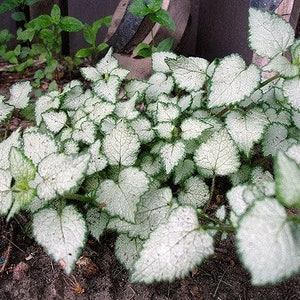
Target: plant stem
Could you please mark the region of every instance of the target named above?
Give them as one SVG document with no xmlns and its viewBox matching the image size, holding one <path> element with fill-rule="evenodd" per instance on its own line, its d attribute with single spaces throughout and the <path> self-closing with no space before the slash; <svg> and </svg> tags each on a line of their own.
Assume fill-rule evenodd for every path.
<svg viewBox="0 0 300 300">
<path fill-rule="evenodd" d="M 231 109 L 231 106 L 227 106 L 229 107 L 226 107 L 218 113 L 216 115 L 217 118 L 221 117 L 221 116 Z"/>
<path fill-rule="evenodd" d="M 209 216 L 205 213 L 201 211 L 198 211 L 197 213 L 199 217 L 215 223 L 218 224 L 220 224 L 219 220 L 213 218 Z"/>
<path fill-rule="evenodd" d="M 229 225 L 201 225 L 201 228 L 205 230 L 216 230 L 224 232 L 235 232 L 235 228 L 233 226 Z"/>
<path fill-rule="evenodd" d="M 266 85 L 273 81 L 274 80 L 278 79 L 280 78 L 280 74 L 277 74 L 269 78 L 261 83 L 260 84 L 258 88 L 257 89 L 261 88 Z"/>
<path fill-rule="evenodd" d="M 233 226 L 229 225 L 225 225 L 221 223 L 218 219 L 215 219 L 209 216 L 203 212 L 202 211 L 198 211 L 198 213 L 197 213 L 199 217 L 205 219 L 214 223 L 216 225 L 201 225 L 202 228 L 206 230 L 214 230 L 230 232 L 234 232 L 235 230 L 235 228 Z"/>
<path fill-rule="evenodd" d="M 215 188 L 215 183 L 216 177 L 215 174 L 212 178 L 212 182 L 210 192 L 210 196 L 206 205 L 204 209 L 204 212 L 207 210 L 212 199 Z"/>
<path fill-rule="evenodd" d="M 279 79 L 281 75 L 277 74 L 271 77 L 259 84 L 259 85 L 255 90 L 255 91 L 265 86 L 274 80 Z M 231 106 L 227 106 L 229 107 L 226 107 L 218 113 L 216 115 L 217 118 L 219 118 L 227 112 L 233 107 Z"/>
<path fill-rule="evenodd" d="M 150 44 L 153 44 L 150 46 L 155 46 L 155 41 L 153 29 L 152 27 L 150 33 L 151 34 L 151 38 L 152 40 Z"/>
<path fill-rule="evenodd" d="M 7 121 L 5 128 L 5 130 L 3 140 L 7 139 L 8 135 L 9 128 L 10 124 L 12 118 L 9 118 Z"/>
<path fill-rule="evenodd" d="M 77 194 L 65 194 L 63 198 L 67 200 L 74 200 L 90 204 L 94 206 L 98 206 L 98 204 L 93 198 Z"/>
</svg>

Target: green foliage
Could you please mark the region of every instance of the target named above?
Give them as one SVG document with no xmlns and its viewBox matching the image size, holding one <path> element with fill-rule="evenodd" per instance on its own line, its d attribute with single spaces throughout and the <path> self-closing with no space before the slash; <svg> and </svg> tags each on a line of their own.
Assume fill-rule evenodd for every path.
<svg viewBox="0 0 300 300">
<path fill-rule="evenodd" d="M 82 75 L 91 82 L 91 88 L 85 90 L 79 81 L 70 81 L 62 91 L 50 91 L 33 102 L 28 95 L 32 91 L 29 82 L 21 82 L 11 86 L 9 99 L 0 96 L 0 123 L 8 122 L 15 108 L 36 122 L 34 126 L 5 135 L 0 144 L 0 213 L 10 220 L 21 210 L 27 210 L 32 217 L 32 227 L 35 238 L 67 273 L 71 272 L 89 233 L 97 239 L 108 229 L 116 231 L 118 235 L 115 246 L 116 256 L 129 272 L 132 282 L 152 283 L 156 281 L 171 281 L 185 276 L 198 265 L 214 253 L 214 241 L 223 233 L 235 234 L 237 251 L 242 262 L 250 273 L 254 285 L 262 285 L 276 283 L 300 271 L 299 250 L 300 233 L 299 196 L 300 164 L 300 69 L 299 40 L 295 40 L 290 26 L 278 15 L 250 8 L 249 42 L 255 52 L 269 56 L 269 63 L 261 68 L 253 64 L 247 66 L 241 57 L 234 54 L 210 63 L 202 58 L 178 56 L 170 52 L 155 52 L 152 57 L 154 74 L 146 81 L 127 80 L 128 71 L 121 68 L 110 49 L 104 58 L 93 67 L 81 68 Z M 216 183 L 224 187 L 225 203 L 213 205 Z M 263 78 L 266 69 L 272 69 L 272 77 Z M 224 177 L 229 177 L 232 187 L 224 186 Z M 274 174 L 266 169 L 274 159 Z M 291 53 L 291 61 L 283 59 L 287 51 Z M 157 8 L 159 1 L 152 1 L 151 8 Z M 51 15 L 59 22 L 58 10 Z M 274 26 L 278 29 L 270 35 Z"/>
<path fill-rule="evenodd" d="M 153 53 L 158 52 L 167 52 L 171 50 L 172 49 L 173 41 L 174 39 L 170 37 L 161 41 L 157 46 L 157 47 L 153 45 L 145 43 L 140 43 L 135 47 L 134 52 L 137 55 L 143 57 L 148 57 L 152 55 Z"/>
<path fill-rule="evenodd" d="M 34 76 L 36 84 L 38 85 L 41 79 L 46 78 L 50 80 L 52 79 L 54 73 L 58 67 L 59 63 L 59 55 L 61 55 L 62 41 L 62 37 L 61 33 L 64 31 L 69 32 L 76 32 L 82 29 L 83 25 L 78 19 L 67 16 L 61 16 L 61 12 L 58 5 L 54 5 L 51 11 L 50 15 L 41 15 L 25 24 L 25 29 L 18 31 L 17 39 L 24 42 L 28 41 L 33 43 L 31 53 L 32 57 L 38 55 L 40 61 L 45 61 L 46 65 L 45 69 L 37 71 Z"/>
<path fill-rule="evenodd" d="M 8 71 L 15 72 L 21 72 L 25 70 L 36 63 L 38 64 L 45 63 L 47 67 L 37 70 L 34 75 L 35 86 L 40 85 L 41 80 L 46 79 L 51 81 L 60 74 L 58 70 L 63 68 L 67 70 L 72 70 L 81 63 L 83 58 L 89 58 L 93 63 L 108 46 L 105 42 L 97 44 L 97 34 L 102 26 L 109 27 L 112 17 L 111 15 L 97 20 L 91 24 L 83 24 L 77 19 L 73 17 L 61 15 L 61 11 L 58 5 L 54 5 L 49 15 L 41 15 L 27 22 L 25 15 L 23 11 L 17 12 L 13 14 L 13 18 L 17 21 L 24 21 L 24 27 L 17 30 L 17 39 L 20 43 L 12 50 L 8 50 L 7 44 L 13 37 L 6 28 L 0 32 L 0 56 L 10 63 Z M 91 46 L 79 49 L 76 53 L 74 58 L 68 56 L 62 57 L 62 32 L 76 32 L 82 30 L 85 41 Z M 148 7 L 145 3 L 146 8 L 143 16 L 148 15 L 155 22 L 159 23 L 168 28 L 173 27 L 173 22 L 168 12 L 161 9 L 161 1 L 150 1 Z M 173 38 L 167 38 L 156 45 L 140 44 L 137 48 L 138 55 L 146 57 L 157 51 L 169 51 L 173 43 Z M 24 6 L 33 4 L 40 0 L 5 0 L 0 6 L 0 13 L 17 8 L 23 8 Z M 132 4 L 134 10 L 138 8 L 136 6 L 142 5 L 142 2 Z M 56 83 L 53 80 L 51 84 Z"/>
<path fill-rule="evenodd" d="M 17 8 L 20 7 L 29 6 L 41 0 L 4 0 L 0 5 L 0 14 Z M 25 20 L 22 15 L 21 20 L 19 16 L 18 18 L 20 19 L 13 18 L 17 21 Z"/>
<path fill-rule="evenodd" d="M 76 18 L 61 15 L 61 11 L 58 5 L 54 5 L 51 11 L 50 15 L 41 15 L 28 22 L 25 22 L 24 28 L 19 28 L 17 32 L 17 40 L 21 42 L 14 50 L 8 50 L 6 44 L 12 37 L 7 30 L 2 30 L 0 37 L 0 55 L 11 64 L 8 70 L 14 72 L 21 72 L 23 71 L 38 61 L 46 64 L 45 68 L 37 70 L 34 75 L 35 85 L 38 86 L 41 80 L 45 78 L 49 80 L 52 80 L 60 65 L 63 64 L 67 68 L 74 67 L 74 63 L 78 65 L 81 61 L 77 59 L 72 60 L 70 57 L 66 57 L 63 61 L 61 58 L 62 42 L 62 31 L 75 32 L 80 30 L 83 28 L 83 24 Z M 31 5 L 37 1 L 26 1 L 22 2 L 18 1 L 14 5 Z M 8 3 L 4 4 L 8 7 L 12 7 L 13 3 L 8 6 Z"/>
<path fill-rule="evenodd" d="M 158 23 L 168 29 L 175 30 L 175 25 L 173 20 L 169 13 L 166 10 L 162 9 L 162 0 L 151 0 L 147 4 L 145 0 L 134 0 L 134 1 L 129 7 L 129 11 L 134 15 L 141 17 L 149 16 L 149 17 L 154 23 Z"/>
<path fill-rule="evenodd" d="M 164 10 L 162 7 L 162 0 L 152 0 L 148 1 L 148 3 L 144 0 L 134 0 L 128 9 L 134 15 L 138 17 L 149 17 L 152 22 L 160 24 L 167 29 L 175 30 L 175 24 L 171 16 L 168 11 Z M 152 53 L 156 52 L 165 51 L 170 51 L 172 47 L 173 43 L 173 38 L 167 38 L 156 45 L 154 40 L 150 45 L 146 43 L 142 43 L 138 44 L 134 51 L 138 55 L 144 57 L 149 57 Z"/>
<path fill-rule="evenodd" d="M 92 25 L 86 24 L 83 25 L 83 35 L 86 42 L 92 46 L 86 48 L 82 48 L 78 50 L 75 56 L 80 58 L 91 57 L 93 61 L 94 60 L 98 57 L 101 52 L 109 46 L 104 42 L 97 45 L 97 36 L 99 29 L 103 26 L 109 27 L 112 17 L 110 16 L 106 16 L 108 17 L 101 18 L 95 21 L 94 21 Z"/>
<path fill-rule="evenodd" d="M 11 57 L 15 57 L 16 55 L 16 54 L 13 50 L 11 54 L 8 54 L 7 47 L 8 47 L 8 43 L 14 36 L 6 29 L 4 29 L 0 31 L 0 56 L 2 56 L 6 55 L 6 58 L 9 62 L 11 58 L 13 62 L 15 60 Z"/>
</svg>

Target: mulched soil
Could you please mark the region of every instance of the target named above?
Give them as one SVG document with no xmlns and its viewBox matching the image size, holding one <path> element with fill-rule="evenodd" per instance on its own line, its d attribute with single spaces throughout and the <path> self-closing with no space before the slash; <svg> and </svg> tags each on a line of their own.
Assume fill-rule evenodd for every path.
<svg viewBox="0 0 300 300">
<path fill-rule="evenodd" d="M 2 260 L 10 250 L 9 260 L 6 264 L 5 269 L 0 275 L 0 299 L 32 300 L 37 299 L 53 300 L 64 299 L 69 300 L 74 299 L 83 300 L 87 299 L 116 300 L 165 300 L 169 299 L 180 300 L 222 299 L 281 299 L 300 299 L 300 275 L 296 276 L 278 285 L 266 287 L 255 287 L 251 286 L 249 275 L 241 265 L 235 253 L 233 237 L 216 245 L 216 251 L 212 258 L 195 269 L 187 278 L 170 283 L 161 283 L 150 285 L 131 284 L 128 279 L 128 272 L 119 264 L 114 255 L 114 234 L 108 234 L 99 242 L 89 238 L 86 246 L 81 255 L 71 276 L 67 277 L 58 264 L 54 263 L 41 247 L 34 242 L 30 235 L 26 216 L 20 213 L 11 224 L 5 224 L 4 219 L 0 219 L 0 250 Z"/>
<path fill-rule="evenodd" d="M 277 285 L 264 287 L 255 287 L 251 285 L 250 276 L 240 263 L 235 251 L 233 235 L 226 240 L 217 244 L 215 253 L 212 258 L 202 264 L 192 272 L 187 278 L 170 283 L 160 283 L 149 285 L 130 284 L 127 271 L 119 264 L 114 255 L 114 244 L 115 238 L 112 233 L 106 234 L 99 242 L 89 237 L 85 248 L 82 253 L 71 276 L 67 277 L 58 264 L 54 263 L 41 246 L 37 245 L 31 235 L 29 219 L 26 214 L 21 213 L 8 224 L 4 217 L 0 218 L 0 300 L 29 300 L 42 299 L 47 300 L 74 299 L 83 300 L 87 299 L 112 300 L 165 300 L 170 299 L 174 300 L 239 299 L 269 300 L 280 299 L 300 299 L 300 275 L 295 276 Z M 3 72 L 0 75 L 0 94 L 7 94 L 9 86 L 20 79 L 32 78 L 32 72 L 21 74 L 14 74 Z M 24 122 L 16 115 L 10 124 L 11 130 Z M 70 77 L 64 77 L 61 84 L 70 80 Z M 43 89 L 47 89 L 47 83 L 44 83 Z M 72 79 L 78 78 L 78 74 L 75 74 Z"/>
</svg>

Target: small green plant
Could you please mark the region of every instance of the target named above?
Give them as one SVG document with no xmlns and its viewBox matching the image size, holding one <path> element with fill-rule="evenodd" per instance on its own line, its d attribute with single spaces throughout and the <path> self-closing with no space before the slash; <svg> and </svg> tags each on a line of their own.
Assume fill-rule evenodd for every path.
<svg viewBox="0 0 300 300">
<path fill-rule="evenodd" d="M 17 32 L 17 39 L 23 43 L 17 45 L 14 50 L 9 50 L 6 43 L 13 37 L 6 28 L 0 32 L 0 55 L 12 65 L 8 65 L 8 71 L 15 72 L 22 72 L 34 64 L 38 65 L 45 63 L 46 67 L 38 69 L 34 74 L 35 86 L 40 85 L 40 80 L 45 78 L 51 80 L 60 73 L 59 69 L 65 68 L 70 70 L 81 63 L 81 59 L 62 56 L 62 31 L 73 32 L 81 30 L 83 25 L 80 21 L 75 18 L 67 16 L 63 17 L 62 18 L 59 6 L 54 5 L 50 15 L 41 15 L 25 24 L 25 29 L 19 28 Z"/>
<path fill-rule="evenodd" d="M 7 70 L 10 71 L 21 72 L 23 71 L 30 66 L 35 62 L 34 58 L 34 54 L 27 46 L 23 46 L 19 44 L 12 50 L 11 51 L 8 47 L 8 42 L 15 37 L 11 33 L 7 30 L 9 29 L 4 29 L 0 31 L 0 57 L 1 57 L 11 65 L 7 65 Z"/>
<path fill-rule="evenodd" d="M 94 21 L 92 25 L 86 24 L 83 25 L 83 35 L 86 42 L 92 46 L 85 48 L 80 48 L 75 55 L 76 57 L 83 58 L 90 57 L 92 61 L 95 61 L 101 52 L 108 47 L 108 44 L 107 44 L 103 42 L 97 45 L 97 35 L 99 30 L 103 25 L 107 27 L 109 27 L 112 17 L 113 16 L 108 16 Z"/>
<path fill-rule="evenodd" d="M 14 52 L 14 51 L 9 52 L 8 48 L 8 44 L 10 40 L 15 36 L 11 34 L 8 29 L 4 29 L 0 31 L 0 56 L 4 58 L 8 61 L 12 63 L 16 63 L 14 62 L 18 60 L 15 58 L 17 55 L 17 51 Z"/>
<path fill-rule="evenodd" d="M 300 209 L 300 78 L 300 40 L 295 40 L 293 28 L 277 14 L 251 8 L 249 18 L 249 45 L 257 55 L 270 58 L 263 68 L 251 63 L 248 67 L 240 55 L 234 54 L 210 63 L 203 58 L 178 56 L 169 52 L 156 52 L 152 57 L 154 74 L 146 81 L 126 80 L 129 71 L 120 68 L 111 51 L 94 67 L 81 68 L 82 75 L 94 85 L 85 91 L 79 81 L 72 81 L 61 91 L 51 91 L 32 103 L 28 95 L 33 90 L 29 82 L 19 82 L 11 87 L 9 100 L 1 95 L 0 110 L 0 122 L 7 123 L 15 108 L 22 112 L 33 104 L 35 126 L 16 130 L 0 143 L 0 215 L 6 215 L 9 222 L 20 210 L 27 210 L 32 217 L 32 229 L 35 240 L 70 274 L 89 233 L 98 240 L 106 229 L 115 230 L 118 234 L 115 245 L 115 255 L 129 271 L 131 282 L 171 281 L 182 277 L 214 253 L 215 242 L 230 233 L 235 235 L 237 251 L 243 263 L 251 274 L 253 285 L 272 284 L 299 272 Z M 226 201 L 215 208 L 215 188 L 226 176 L 233 185 L 226 190 Z M 265 167 L 274 159 L 274 171 Z M 288 51 L 291 56 L 291 62 L 284 56 Z M 267 72 L 271 72 L 269 79 L 262 76 Z"/>
<path fill-rule="evenodd" d="M 12 65 L 6 66 L 9 71 L 17 72 L 21 72 L 29 67 L 34 64 L 35 60 L 35 54 L 33 50 L 30 50 L 27 45 L 23 45 L 19 44 L 13 49 L 8 49 L 8 42 L 16 37 L 7 30 L 9 29 L 3 29 L 0 33 L 0 56 Z M 14 20 L 21 23 L 24 27 L 24 25 L 27 21 L 25 10 L 26 7 L 32 5 L 41 0 L 4 0 L 0 5 L 0 14 L 4 13 L 11 10 L 16 10 L 11 15 Z"/>
<path fill-rule="evenodd" d="M 41 0 L 4 0 L 0 5 L 0 14 L 15 9 L 18 11 L 12 13 L 11 16 L 14 20 L 19 22 L 22 21 L 27 22 L 26 15 L 24 11 L 26 6 L 30 6 Z"/>
<path fill-rule="evenodd" d="M 35 86 L 40 85 L 40 81 L 45 78 L 51 80 L 64 73 L 59 70 L 63 68 L 71 71 L 82 62 L 81 58 L 89 57 L 93 62 L 104 49 L 109 46 L 105 43 L 96 44 L 96 39 L 99 29 L 104 25 L 109 26 L 111 19 L 111 15 L 96 21 L 92 25 L 86 24 L 82 24 L 78 19 L 68 16 L 62 17 L 60 9 L 58 5 L 54 5 L 50 15 L 41 15 L 34 19 L 24 24 L 25 28 L 17 30 L 17 38 L 22 44 L 17 45 L 15 49 L 9 50 L 7 44 L 14 37 L 6 28 L 0 32 L 0 56 L 10 63 L 8 70 L 12 72 L 22 72 L 34 64 L 38 65 L 45 62 L 47 67 L 38 69 L 34 74 L 35 82 Z M 65 56 L 62 55 L 62 31 L 75 32 L 83 29 L 84 40 L 91 45 L 89 48 L 82 48 L 76 53 L 75 57 Z M 3 3 L 4 6 L 11 9 L 20 4 L 15 1 L 7 1 L 7 3 Z M 27 6 L 37 1 L 25 1 Z"/>
<path fill-rule="evenodd" d="M 59 61 L 62 48 L 62 31 L 71 32 L 76 32 L 82 29 L 83 25 L 78 19 L 68 16 L 61 16 L 61 11 L 58 5 L 54 5 L 51 11 L 50 15 L 41 15 L 25 24 L 26 29 L 18 31 L 17 39 L 24 42 L 29 41 L 31 43 L 31 49 L 34 53 L 34 55 L 38 55 L 40 61 L 45 61 L 46 65 L 45 69 L 40 69 L 35 73 L 34 77 L 38 85 L 41 79 L 46 78 L 51 80 L 55 71 L 56 71 L 59 66 Z"/>
<path fill-rule="evenodd" d="M 162 4 L 163 0 L 150 0 L 148 3 L 144 0 L 134 0 L 129 7 L 129 11 L 134 15 L 138 17 L 149 17 L 152 22 L 160 24 L 167 29 L 175 30 L 175 24 L 171 16 L 168 11 L 162 9 Z M 162 41 L 156 46 L 155 40 L 153 36 L 153 32 L 151 30 L 152 38 L 152 43 L 148 44 L 143 42 L 137 45 L 137 47 L 133 50 L 136 54 L 143 57 L 147 57 L 151 56 L 155 52 L 166 51 L 170 51 L 172 47 L 173 43 L 173 38 L 169 37 Z"/>
</svg>

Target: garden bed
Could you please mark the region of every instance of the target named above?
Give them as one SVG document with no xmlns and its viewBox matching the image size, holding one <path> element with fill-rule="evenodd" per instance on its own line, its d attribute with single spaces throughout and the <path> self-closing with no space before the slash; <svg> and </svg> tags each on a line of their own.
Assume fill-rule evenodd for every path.
<svg viewBox="0 0 300 300">
<path fill-rule="evenodd" d="M 236 253 L 233 236 L 216 246 L 216 252 L 213 257 L 194 270 L 187 278 L 170 283 L 161 283 L 149 285 L 131 284 L 127 272 L 119 263 L 114 254 L 114 234 L 108 233 L 98 242 L 90 237 L 73 273 L 68 277 L 58 264 L 54 262 L 34 240 L 28 230 L 29 218 L 23 213 L 17 216 L 10 224 L 5 223 L 5 218 L 0 218 L 0 255 L 2 259 L 0 266 L 1 271 L 0 278 L 0 299 L 15 299 L 19 300 L 36 299 L 43 299 L 48 300 L 53 299 L 96 299 L 107 300 L 114 299 L 119 300 L 124 299 L 141 300 L 154 299 L 158 300 L 176 299 L 180 300 L 203 299 L 300 299 L 300 274 L 280 284 L 267 287 L 255 287 L 251 285 L 250 276 L 240 263 Z M 31 80 L 35 70 L 22 74 L 4 72 L 0 80 L 0 94 L 8 94 L 9 86 L 19 80 Z M 9 129 L 13 130 L 19 126 L 29 126 L 16 114 L 11 121 Z M 72 78 L 79 79 L 79 73 L 75 72 L 62 77 L 57 85 L 61 86 Z M 47 89 L 48 85 L 46 81 L 42 85 L 42 91 Z M 4 260 L 8 257 L 8 261 Z"/>
<path fill-rule="evenodd" d="M 11 244 L 10 256 L 4 272 L 0 276 L 0 299 L 33 300 L 37 299 L 54 300 L 65 299 L 69 300 L 73 299 L 130 300 L 159 300 L 176 299 L 180 300 L 219 299 L 300 299 L 300 275 L 296 276 L 280 284 L 267 287 L 255 287 L 251 285 L 249 275 L 241 265 L 235 253 L 234 242 L 232 238 L 216 246 L 216 252 L 214 257 L 197 268 L 187 278 L 170 283 L 162 283 L 150 285 L 130 284 L 126 270 L 118 262 L 114 255 L 114 236 L 110 234 L 105 235 L 100 242 L 89 239 L 73 273 L 68 278 L 58 264 L 54 263 L 41 247 L 34 242 L 26 231 L 26 215 L 20 215 L 12 223 L 12 228 L 1 218 L 0 223 L 1 252 L 7 250 Z M 10 237 L 12 232 L 12 241 Z"/>
<path fill-rule="evenodd" d="M 0 219 L 0 299 L 300 299 L 300 274 L 274 286 L 255 287 L 251 283 L 259 285 L 278 282 L 299 271 L 299 241 L 294 233 L 299 229 L 299 189 L 287 177 L 300 178 L 300 169 L 292 153 L 290 159 L 284 152 L 299 142 L 298 98 L 291 92 L 299 87 L 299 43 L 292 50 L 294 67 L 280 54 L 293 44 L 293 29 L 274 15 L 252 10 L 250 16 L 250 39 L 257 55 L 282 59 L 272 67 L 279 73 L 268 79 L 261 79 L 261 71 L 254 64 L 247 67 L 241 57 L 233 54 L 222 59 L 214 65 L 200 58 L 169 57 L 165 64 L 161 62 L 167 57 L 153 56 L 153 74 L 144 88 L 136 87 L 126 80 L 127 71 L 118 67 L 111 49 L 96 67 L 82 68 L 81 73 L 91 84 L 82 79 L 78 71 L 64 72 L 61 64 L 53 74 L 57 84 L 50 84 L 42 79 L 33 90 L 27 81 L 11 88 L 9 101 L 3 104 L 5 114 L 0 128 L 1 138 L 7 139 L 11 145 L 2 144 L 1 153 L 2 215 L 9 215 Z M 1 67 L 0 93 L 8 96 L 10 86 L 19 81 L 34 80 L 35 73 L 44 67 L 34 65 L 25 72 L 17 74 L 7 73 L 5 64 Z M 275 49 L 264 44 L 255 22 L 263 17 L 269 20 L 269 27 L 262 29 L 268 38 L 274 18 L 283 29 L 273 39 L 281 48 Z M 50 88 L 58 88 L 59 92 L 49 93 L 52 102 L 49 110 L 39 97 L 33 116 L 27 93 L 33 101 Z M 22 138 L 13 143 L 16 129 L 33 126 L 35 121 L 50 137 L 34 128 L 25 130 Z M 275 159 L 275 182 L 269 171 L 273 169 L 273 164 L 266 166 L 272 155 Z M 74 81 L 59 95 L 65 83 L 77 78 L 83 82 Z M 286 130 L 285 123 L 289 126 L 286 136 L 271 133 Z M 282 40 L 281 32 L 285 32 L 287 44 L 279 44 Z M 280 67 L 282 60 L 290 69 L 290 73 Z M 206 107 L 208 115 L 204 114 L 200 107 Z M 284 140 L 287 144 L 277 144 L 278 139 Z M 134 282 L 147 282 L 151 285 L 129 283 Z M 279 76 L 284 80 L 283 86 L 279 85 Z M 284 111 L 291 119 L 285 120 Z M 263 90 L 270 83 L 269 91 Z M 39 106 L 47 110 L 39 112 Z M 169 284 L 163 280 L 175 280 Z M 276 89 L 285 93 L 281 96 Z"/>
</svg>

